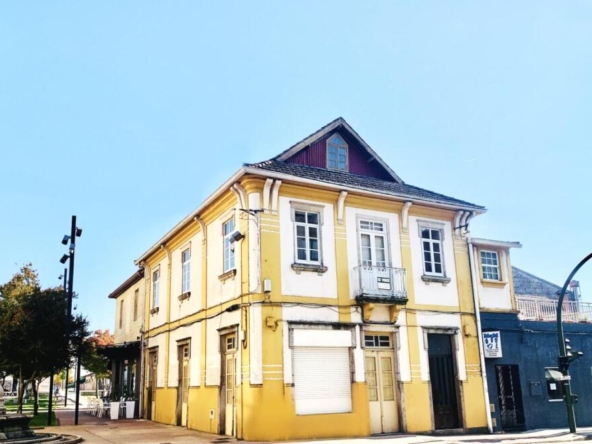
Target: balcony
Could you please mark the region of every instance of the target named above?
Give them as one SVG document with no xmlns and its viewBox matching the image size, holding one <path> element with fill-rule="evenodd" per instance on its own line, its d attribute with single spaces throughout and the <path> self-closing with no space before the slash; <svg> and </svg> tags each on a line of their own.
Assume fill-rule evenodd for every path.
<svg viewBox="0 0 592 444">
<path fill-rule="evenodd" d="M 407 300 L 405 269 L 401 268 L 383 267 L 361 265 L 354 268 L 355 273 L 358 277 L 355 292 L 357 302 L 368 302 L 392 304 L 405 304 Z"/>
<path fill-rule="evenodd" d="M 532 321 L 556 322 L 557 318 L 557 301 L 540 297 L 516 296 L 516 301 L 520 319 Z M 564 301 L 562 309 L 562 322 L 575 323 L 581 322 L 586 323 L 592 323 L 592 303 L 572 301 Z"/>
</svg>

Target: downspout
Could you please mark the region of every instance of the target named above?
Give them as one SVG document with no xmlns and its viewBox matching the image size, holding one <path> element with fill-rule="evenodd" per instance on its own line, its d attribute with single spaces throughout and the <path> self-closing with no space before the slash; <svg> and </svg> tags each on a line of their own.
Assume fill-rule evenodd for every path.
<svg viewBox="0 0 592 444">
<path fill-rule="evenodd" d="M 467 242 L 469 253 L 469 261 L 472 287 L 473 299 L 475 310 L 475 314 L 477 329 L 477 336 L 481 369 L 481 373 L 483 384 L 485 407 L 487 421 L 487 425 L 489 433 L 493 433 L 492 422 L 490 408 L 490 402 L 488 388 L 487 377 L 483 347 L 482 338 L 482 332 L 479 303 L 477 293 L 477 285 L 475 273 L 473 266 L 475 262 L 474 258 L 472 241 L 470 237 L 468 237 Z"/>
</svg>

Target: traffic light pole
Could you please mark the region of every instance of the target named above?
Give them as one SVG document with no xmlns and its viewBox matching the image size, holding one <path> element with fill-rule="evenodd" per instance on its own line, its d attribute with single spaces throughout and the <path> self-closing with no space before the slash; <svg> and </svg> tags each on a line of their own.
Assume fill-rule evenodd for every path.
<svg viewBox="0 0 592 444">
<path fill-rule="evenodd" d="M 565 282 L 560 294 L 557 307 L 557 324 L 559 351 L 558 363 L 560 369 L 564 376 L 569 376 L 569 372 L 568 368 L 573 356 L 567 349 L 564 334 L 562 322 L 562 308 L 563 302 L 568 286 L 577 272 L 588 260 L 592 259 L 592 252 L 582 260 L 573 270 Z M 573 395 L 571 391 L 571 383 L 568 377 L 563 383 L 566 405 L 568 423 L 571 434 L 576 432 L 576 422 Z"/>
</svg>

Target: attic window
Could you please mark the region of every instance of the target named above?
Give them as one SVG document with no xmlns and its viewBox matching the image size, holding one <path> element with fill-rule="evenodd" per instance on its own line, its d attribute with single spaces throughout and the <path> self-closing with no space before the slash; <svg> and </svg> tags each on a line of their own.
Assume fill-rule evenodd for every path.
<svg viewBox="0 0 592 444">
<path fill-rule="evenodd" d="M 327 140 L 327 169 L 333 169 L 343 171 L 348 171 L 348 161 L 347 157 L 348 151 L 348 147 L 346 143 L 338 134 L 335 134 Z"/>
</svg>

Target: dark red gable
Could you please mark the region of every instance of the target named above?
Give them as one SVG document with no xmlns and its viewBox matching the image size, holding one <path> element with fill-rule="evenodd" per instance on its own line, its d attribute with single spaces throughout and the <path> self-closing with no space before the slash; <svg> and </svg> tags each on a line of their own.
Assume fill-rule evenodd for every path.
<svg viewBox="0 0 592 444">
<path fill-rule="evenodd" d="M 394 181 L 391 175 L 378 162 L 374 161 L 371 155 L 361 146 L 357 140 L 350 135 L 348 131 L 334 131 L 317 140 L 307 147 L 301 150 L 291 157 L 285 160 L 287 162 L 327 169 L 327 146 L 326 142 L 333 134 L 337 133 L 344 139 L 348 146 L 348 155 L 349 173 L 376 178 L 388 181 Z"/>
</svg>

